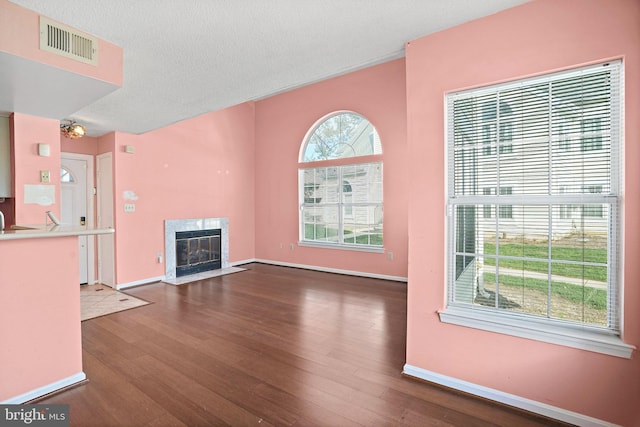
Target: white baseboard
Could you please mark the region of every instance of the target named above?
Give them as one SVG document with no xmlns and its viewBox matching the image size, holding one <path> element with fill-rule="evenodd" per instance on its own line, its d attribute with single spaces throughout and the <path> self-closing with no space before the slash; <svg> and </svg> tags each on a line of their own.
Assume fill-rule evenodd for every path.
<svg viewBox="0 0 640 427">
<path fill-rule="evenodd" d="M 340 274 L 372 278 L 379 279 L 402 282 L 407 282 L 408 280 L 406 277 L 394 276 L 372 273 L 356 271 L 331 268 L 316 266 L 299 264 L 284 262 L 261 259 L 255 259 L 254 262 L 289 267 L 305 269 Z"/>
<path fill-rule="evenodd" d="M 135 281 L 116 285 L 116 290 L 121 290 L 132 287 L 143 285 L 160 281 L 165 281 L 167 276 L 160 276 L 151 278 L 143 279 Z M 249 259 L 247 260 L 238 261 L 228 264 L 231 266 L 235 266 L 243 264 L 251 263 L 257 261 L 254 259 Z"/>
<path fill-rule="evenodd" d="M 440 374 L 420 368 L 405 364 L 403 370 L 403 374 L 453 389 L 498 402 L 504 404 L 565 422 L 579 426 L 586 427 L 620 427 L 615 424 L 574 412 L 493 389 L 468 382 Z"/>
<path fill-rule="evenodd" d="M 237 266 L 254 262 L 256 262 L 258 261 L 254 258 L 250 259 L 243 260 L 231 262 L 228 264 L 233 267 Z"/>
<path fill-rule="evenodd" d="M 407 283 L 407 278 L 403 277 L 386 275 L 364 272 L 348 270 L 344 270 L 324 267 L 283 262 L 253 258 L 239 261 L 230 262 L 229 265 L 233 267 L 254 262 L 289 267 L 326 272 L 363 277 L 387 280 Z M 166 280 L 166 276 L 158 276 L 158 277 L 143 279 L 131 282 L 116 285 L 116 290 L 122 290 L 128 288 Z"/>
<path fill-rule="evenodd" d="M 132 287 L 151 283 L 165 280 L 165 276 L 157 276 L 159 277 L 143 279 L 140 280 L 116 285 L 116 290 L 120 290 Z"/>
<path fill-rule="evenodd" d="M 38 398 L 48 394 L 83 381 L 86 380 L 86 376 L 84 372 L 80 372 L 78 373 L 50 384 L 38 388 L 6 400 L 0 403 L 3 404 L 21 404 Z"/>
</svg>

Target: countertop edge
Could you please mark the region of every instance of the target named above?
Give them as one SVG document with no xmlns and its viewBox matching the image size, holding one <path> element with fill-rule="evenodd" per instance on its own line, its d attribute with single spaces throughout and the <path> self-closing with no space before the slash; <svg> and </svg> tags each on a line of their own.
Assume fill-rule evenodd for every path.
<svg viewBox="0 0 640 427">
<path fill-rule="evenodd" d="M 60 226 L 50 226 L 48 227 L 30 229 L 8 230 L 0 231 L 0 240 L 13 240 L 26 239 L 49 238 L 75 236 L 92 235 L 113 234 L 116 230 L 113 228 L 87 228 Z"/>
</svg>

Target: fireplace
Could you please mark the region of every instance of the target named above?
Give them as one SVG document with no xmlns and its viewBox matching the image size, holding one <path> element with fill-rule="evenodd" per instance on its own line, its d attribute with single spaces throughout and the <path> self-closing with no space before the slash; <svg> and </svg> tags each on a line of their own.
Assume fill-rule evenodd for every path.
<svg viewBox="0 0 640 427">
<path fill-rule="evenodd" d="M 228 256 L 229 238 L 227 218 L 200 218 L 196 219 L 165 220 L 165 278 L 170 280 L 207 271 L 229 267 Z"/>
<path fill-rule="evenodd" d="M 184 231 L 176 232 L 176 277 L 188 275 L 221 268 L 221 229 L 210 229 L 208 230 Z"/>
</svg>

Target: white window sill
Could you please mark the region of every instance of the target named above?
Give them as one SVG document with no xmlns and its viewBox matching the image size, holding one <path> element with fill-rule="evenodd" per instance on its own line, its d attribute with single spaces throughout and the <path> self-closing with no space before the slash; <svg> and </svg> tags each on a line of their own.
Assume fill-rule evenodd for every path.
<svg viewBox="0 0 640 427">
<path fill-rule="evenodd" d="M 298 244 L 299 246 L 308 247 L 322 248 L 329 249 L 335 249 L 353 251 L 367 252 L 374 253 L 384 253 L 385 251 L 384 247 L 378 247 L 359 245 L 334 244 L 327 242 L 321 242 L 299 241 Z"/>
<path fill-rule="evenodd" d="M 635 347 L 623 342 L 619 336 L 600 330 L 592 329 L 571 324 L 564 325 L 559 322 L 549 321 L 545 319 L 524 318 L 506 313 L 491 313 L 480 308 L 449 306 L 443 311 L 439 312 L 441 322 L 478 329 L 575 348 L 629 359 Z"/>
</svg>

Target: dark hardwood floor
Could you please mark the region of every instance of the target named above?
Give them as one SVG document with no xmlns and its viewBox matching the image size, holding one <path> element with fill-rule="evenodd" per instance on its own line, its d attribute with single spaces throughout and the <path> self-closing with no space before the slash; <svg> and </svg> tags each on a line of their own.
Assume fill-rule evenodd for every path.
<svg viewBox="0 0 640 427">
<path fill-rule="evenodd" d="M 180 286 L 157 283 L 131 289 L 126 292 L 154 303 L 146 306 L 82 322 L 84 370 L 90 380 L 85 384 L 46 398 L 37 403 L 70 403 L 70 426 L 213 426 L 217 425 L 370 426 L 534 426 L 563 424 L 404 377 L 401 373 L 405 359 L 406 311 L 406 284 L 259 264 L 249 264 L 246 271 Z"/>
</svg>

